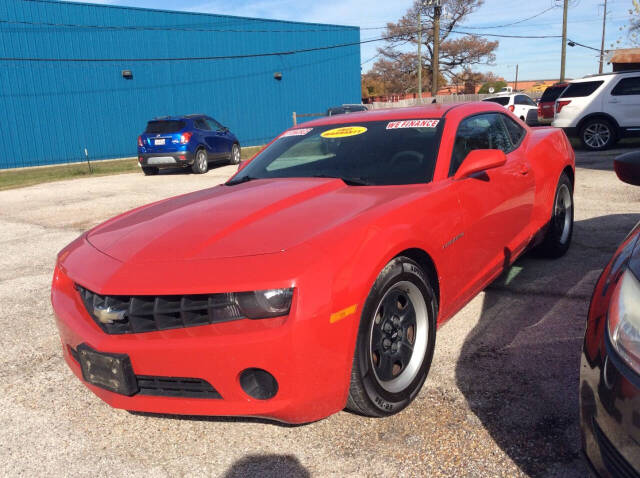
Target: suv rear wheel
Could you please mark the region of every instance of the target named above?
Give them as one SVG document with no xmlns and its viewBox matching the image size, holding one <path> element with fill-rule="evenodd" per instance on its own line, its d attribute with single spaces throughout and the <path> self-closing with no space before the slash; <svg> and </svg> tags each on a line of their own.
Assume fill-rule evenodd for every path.
<svg viewBox="0 0 640 478">
<path fill-rule="evenodd" d="M 197 150 L 192 168 L 192 171 L 197 174 L 203 174 L 207 172 L 208 168 L 208 159 L 206 150 L 201 148 Z"/>
<path fill-rule="evenodd" d="M 598 151 L 607 149 L 613 146 L 617 141 L 617 132 L 614 126 L 607 120 L 603 118 L 596 118 L 586 121 L 580 130 L 580 138 L 583 145 L 587 150 Z"/>
<path fill-rule="evenodd" d="M 157 175 L 159 171 L 159 168 L 155 167 L 144 167 L 143 165 L 142 170 L 145 176 L 153 175 Z"/>
</svg>

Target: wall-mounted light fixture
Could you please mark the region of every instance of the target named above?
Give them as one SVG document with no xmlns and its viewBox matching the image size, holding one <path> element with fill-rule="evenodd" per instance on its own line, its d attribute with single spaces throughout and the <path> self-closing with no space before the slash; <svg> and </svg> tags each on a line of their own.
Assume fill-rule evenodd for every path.
<svg viewBox="0 0 640 478">
<path fill-rule="evenodd" d="M 281 81 L 282 79 L 282 73 L 280 72 L 275 72 L 274 75 L 274 79 L 278 81 Z"/>
<path fill-rule="evenodd" d="M 124 79 L 131 80 L 133 79 L 133 74 L 131 70 L 122 70 L 122 76 Z"/>
</svg>

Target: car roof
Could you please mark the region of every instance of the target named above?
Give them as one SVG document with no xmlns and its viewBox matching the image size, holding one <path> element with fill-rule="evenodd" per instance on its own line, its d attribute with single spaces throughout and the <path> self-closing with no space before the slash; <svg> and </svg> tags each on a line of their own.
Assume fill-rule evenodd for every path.
<svg viewBox="0 0 640 478">
<path fill-rule="evenodd" d="M 165 116 L 153 118 L 152 122 L 153 121 L 177 121 L 186 119 L 207 118 L 208 116 L 204 114 L 188 114 L 186 115 L 181 115 Z"/>
<path fill-rule="evenodd" d="M 487 112 L 492 111 L 503 112 L 504 108 L 494 103 L 478 101 L 476 102 L 466 102 L 447 104 L 430 104 L 421 106 L 372 110 L 351 113 L 348 115 L 340 115 L 325 117 L 302 123 L 296 126 L 312 127 L 335 124 L 365 122 L 412 119 L 436 119 L 444 117 L 445 114 L 451 110 L 460 108 L 462 113 Z"/>
<path fill-rule="evenodd" d="M 611 72 L 600 74 L 588 75 L 582 78 L 571 80 L 570 79 L 569 83 L 576 83 L 589 81 L 606 80 L 616 76 L 623 76 L 627 74 L 636 74 L 640 73 L 640 70 L 626 70 L 624 71 Z"/>
<path fill-rule="evenodd" d="M 486 98 L 482 99 L 485 100 L 491 99 L 495 98 L 512 97 L 514 97 L 520 95 L 530 96 L 526 93 L 522 92 L 513 92 L 515 93 L 503 94 L 495 94 Z"/>
</svg>

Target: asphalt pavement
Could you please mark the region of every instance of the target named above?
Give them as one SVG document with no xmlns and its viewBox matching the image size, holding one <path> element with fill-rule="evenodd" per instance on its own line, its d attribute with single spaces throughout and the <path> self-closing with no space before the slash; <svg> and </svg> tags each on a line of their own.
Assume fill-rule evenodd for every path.
<svg viewBox="0 0 640 478">
<path fill-rule="evenodd" d="M 611 169 L 616 151 L 605 154 L 579 152 L 576 176 L 574 240 L 568 255 L 556 261 L 544 260 L 529 253 L 439 330 L 431 374 L 415 402 L 398 416 L 382 419 L 363 418 L 344 411 L 310 425 L 289 426 L 257 419 L 177 417 L 137 414 L 110 408 L 85 388 L 65 365 L 49 299 L 50 280 L 57 251 L 88 228 L 120 212 L 162 198 L 219 184 L 235 170 L 231 166 L 219 167 L 202 176 L 182 173 L 145 177 L 141 173 L 71 180 L 0 192 L 0 444 L 0 476 L 80 475 L 85 476 L 169 476 L 202 475 L 231 477 L 258 476 L 445 476 L 476 477 L 499 476 L 584 476 L 588 473 L 579 453 L 578 382 L 580 350 L 590 294 L 599 273 L 619 243 L 640 217 L 640 189 L 620 183 Z"/>
</svg>

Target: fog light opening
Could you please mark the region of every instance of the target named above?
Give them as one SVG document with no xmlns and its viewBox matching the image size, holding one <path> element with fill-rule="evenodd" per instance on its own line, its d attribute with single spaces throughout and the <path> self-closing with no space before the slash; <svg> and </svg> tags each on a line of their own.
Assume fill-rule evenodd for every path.
<svg viewBox="0 0 640 478">
<path fill-rule="evenodd" d="M 265 400 L 273 398 L 278 393 L 278 384 L 275 378 L 268 372 L 264 370 L 256 368 L 251 368 L 243 371 L 240 375 L 240 384 L 244 392 L 251 397 L 260 400 Z"/>
</svg>

